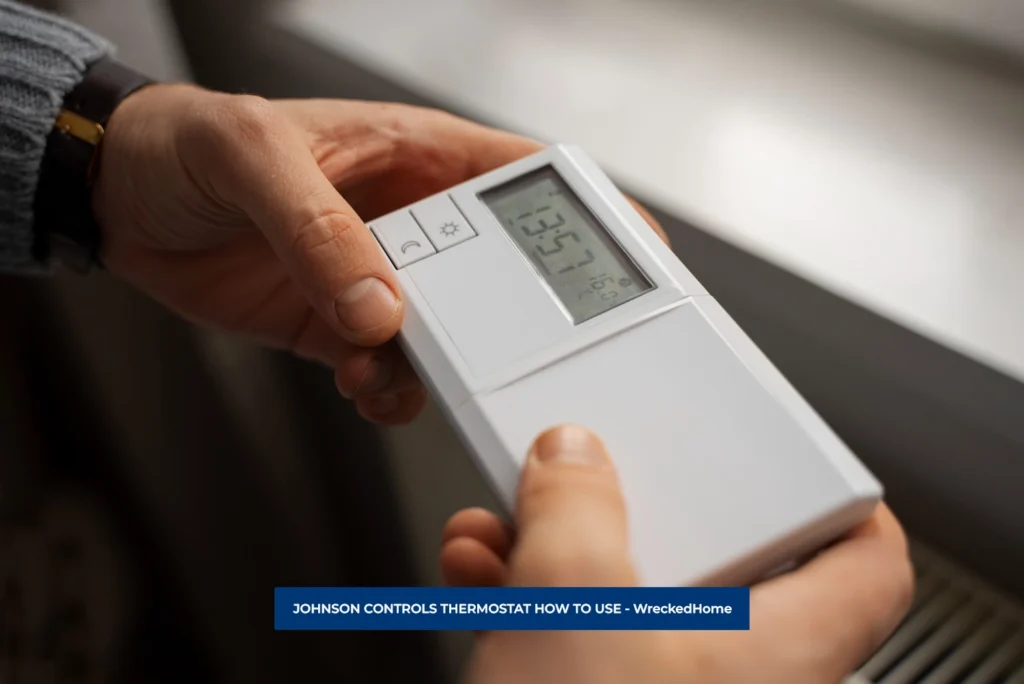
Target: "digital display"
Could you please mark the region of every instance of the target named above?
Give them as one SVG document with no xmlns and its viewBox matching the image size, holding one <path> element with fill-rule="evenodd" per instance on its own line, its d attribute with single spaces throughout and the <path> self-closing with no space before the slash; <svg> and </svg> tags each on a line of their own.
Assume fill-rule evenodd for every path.
<svg viewBox="0 0 1024 684">
<path fill-rule="evenodd" d="M 480 197 L 566 309 L 576 325 L 654 288 L 649 281 L 557 172 L 550 165 L 483 193 Z"/>
</svg>

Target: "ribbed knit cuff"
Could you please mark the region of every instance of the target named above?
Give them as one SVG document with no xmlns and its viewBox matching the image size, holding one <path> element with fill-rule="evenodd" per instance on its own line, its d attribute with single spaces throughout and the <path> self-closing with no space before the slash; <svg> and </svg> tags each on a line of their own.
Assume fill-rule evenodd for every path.
<svg viewBox="0 0 1024 684">
<path fill-rule="evenodd" d="M 0 271 L 37 272 L 48 270 L 48 265 L 36 261 L 33 256 L 33 204 L 48 136 L 65 97 L 82 79 L 89 66 L 96 61 L 113 53 L 113 47 L 105 40 L 68 21 L 7 0 L 0 0 Z"/>
</svg>

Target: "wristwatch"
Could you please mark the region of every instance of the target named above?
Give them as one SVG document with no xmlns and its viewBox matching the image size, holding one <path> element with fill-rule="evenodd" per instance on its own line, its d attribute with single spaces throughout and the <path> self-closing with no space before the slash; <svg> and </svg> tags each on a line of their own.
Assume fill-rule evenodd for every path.
<svg viewBox="0 0 1024 684">
<path fill-rule="evenodd" d="M 127 97 L 153 81 L 110 58 L 104 58 L 92 64 L 86 71 L 82 80 L 66 97 L 48 137 L 34 203 L 34 257 L 44 262 L 57 258 L 65 265 L 82 272 L 100 264 L 101 233 L 92 210 L 91 195 L 106 125 L 117 106 Z"/>
</svg>

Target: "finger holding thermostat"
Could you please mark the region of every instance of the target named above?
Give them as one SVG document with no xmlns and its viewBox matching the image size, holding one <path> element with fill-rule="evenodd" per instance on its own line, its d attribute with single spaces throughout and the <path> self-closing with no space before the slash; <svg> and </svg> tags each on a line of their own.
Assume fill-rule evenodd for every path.
<svg viewBox="0 0 1024 684">
<path fill-rule="evenodd" d="M 785 682 L 839 683 L 888 637 L 908 610 L 914 584 L 903 529 L 883 503 L 872 518 L 841 542 L 796 571 L 751 588 L 751 630 L 742 632 L 492 632 L 479 635 L 466 680 L 480 684 L 502 684 L 506 682 L 611 684 L 621 682 L 729 684 Z M 564 426 L 543 433 L 533 445 L 521 478 L 513 534 L 497 516 L 477 508 L 456 513 L 446 526 L 441 561 L 447 583 L 459 586 L 630 586 L 638 583 L 629 554 L 626 510 L 615 469 L 600 439 L 582 427 Z"/>
</svg>

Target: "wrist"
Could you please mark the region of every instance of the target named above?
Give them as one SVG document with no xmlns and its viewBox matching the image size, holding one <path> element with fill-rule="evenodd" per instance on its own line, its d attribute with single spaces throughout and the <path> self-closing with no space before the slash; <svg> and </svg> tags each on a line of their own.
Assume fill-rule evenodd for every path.
<svg viewBox="0 0 1024 684">
<path fill-rule="evenodd" d="M 161 243 L 153 231 L 166 211 L 174 212 L 182 174 L 189 177 L 189 172 L 181 167 L 182 124 L 195 117 L 195 112 L 209 111 L 208 91 L 188 83 L 168 82 L 153 84 L 127 96 L 110 116 L 94 168 L 94 180 L 91 190 L 91 205 L 94 219 L 102 234 L 102 266 L 115 276 L 130 279 L 140 253 Z"/>
<path fill-rule="evenodd" d="M 77 270 L 87 270 L 90 266 L 99 264 L 101 234 L 93 213 L 91 195 L 107 125 L 114 111 L 130 95 L 151 82 L 146 78 L 109 58 L 103 58 L 89 67 L 80 82 L 65 98 L 48 138 L 35 199 L 34 250 L 37 260 L 48 261 L 55 258 Z"/>
</svg>

